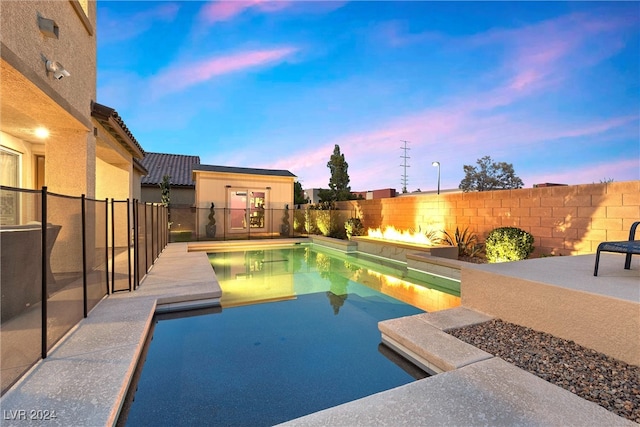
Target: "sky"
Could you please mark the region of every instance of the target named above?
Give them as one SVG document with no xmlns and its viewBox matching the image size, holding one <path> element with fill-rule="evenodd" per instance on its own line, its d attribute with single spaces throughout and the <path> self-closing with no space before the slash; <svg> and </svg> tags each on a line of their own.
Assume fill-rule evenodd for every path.
<svg viewBox="0 0 640 427">
<path fill-rule="evenodd" d="M 586 184 L 640 179 L 640 2 L 550 2 L 294 1 L 98 1 L 98 102 L 116 109 L 145 151 L 200 156 L 202 164 L 287 170 L 296 175 L 304 188 L 328 188 L 330 173 L 327 165 L 336 144 L 344 154 L 353 192 L 393 188 L 411 192 L 436 190 L 438 171 L 431 163 L 440 161 L 441 189 L 456 189 L 464 177 L 463 167 L 487 155 L 497 162 L 510 163 L 527 188 L 540 183 Z"/>
</svg>

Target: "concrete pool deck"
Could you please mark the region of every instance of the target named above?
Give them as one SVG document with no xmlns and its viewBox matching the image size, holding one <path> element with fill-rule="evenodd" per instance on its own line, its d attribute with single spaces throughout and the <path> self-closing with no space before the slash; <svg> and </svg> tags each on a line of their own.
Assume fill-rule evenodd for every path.
<svg viewBox="0 0 640 427">
<path fill-rule="evenodd" d="M 114 294 L 105 299 L 52 351 L 47 359 L 41 361 L 0 399 L 3 412 L 2 425 L 41 425 L 43 421 L 29 418 L 33 410 L 55 412 L 56 418 L 46 422 L 50 425 L 111 425 L 115 423 L 155 312 L 190 307 L 200 307 L 216 304 L 222 293 L 204 252 L 188 252 L 186 242 L 167 245 L 137 291 Z M 457 350 L 447 355 L 448 345 L 429 348 L 429 338 L 420 345 L 456 369 L 442 369 L 443 373 L 368 397 L 287 422 L 288 425 L 475 425 L 479 424 L 566 425 L 637 425 L 486 353 L 474 356 L 472 347 L 470 359 L 465 362 Z M 605 279 L 599 283 L 601 294 L 590 294 L 596 297 L 621 299 L 621 295 L 609 296 L 606 283 L 624 283 L 613 287 L 638 305 L 638 262 L 632 265 L 632 271 L 620 278 L 617 270 L 622 270 L 618 256 L 602 257 L 600 270 Z M 419 330 L 431 334 L 464 322 L 487 318 L 475 310 L 461 309 L 419 315 Z M 594 256 L 577 257 L 581 267 L 573 266 L 572 286 L 579 287 L 592 272 Z M 551 264 L 534 263 L 551 276 L 558 262 L 550 258 Z M 409 342 L 424 340 L 422 336 L 417 338 L 406 337 Z M 479 272 L 485 271 L 497 266 L 481 266 Z M 535 284 L 535 280 L 525 274 L 526 280 Z M 623 286 L 636 287 L 625 293 Z M 393 334 L 388 330 L 382 334 L 388 337 Z M 563 285 L 549 283 L 555 288 Z"/>
</svg>

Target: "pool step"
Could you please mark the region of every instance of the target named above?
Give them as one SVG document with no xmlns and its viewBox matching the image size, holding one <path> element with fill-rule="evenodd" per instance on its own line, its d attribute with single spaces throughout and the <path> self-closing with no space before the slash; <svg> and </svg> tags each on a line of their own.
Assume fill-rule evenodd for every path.
<svg viewBox="0 0 640 427">
<path fill-rule="evenodd" d="M 494 356 L 473 346 L 463 342 L 448 334 L 443 330 L 489 321 L 491 317 L 460 307 L 453 309 L 393 319 L 381 322 L 378 325 L 382 335 L 382 342 L 415 364 L 431 374 L 436 374 L 457 369 L 480 361 L 490 359 Z"/>
</svg>

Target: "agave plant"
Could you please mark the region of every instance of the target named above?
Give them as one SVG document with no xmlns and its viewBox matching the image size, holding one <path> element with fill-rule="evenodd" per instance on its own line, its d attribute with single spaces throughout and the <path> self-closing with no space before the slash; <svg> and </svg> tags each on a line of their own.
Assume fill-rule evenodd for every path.
<svg viewBox="0 0 640 427">
<path fill-rule="evenodd" d="M 481 252 L 482 248 L 478 243 L 477 235 L 471 231 L 466 227 L 462 232 L 457 226 L 455 232 L 452 236 L 447 231 L 443 231 L 443 237 L 440 239 L 441 243 L 459 247 L 458 248 L 458 256 L 468 256 L 472 257 L 477 255 Z"/>
</svg>

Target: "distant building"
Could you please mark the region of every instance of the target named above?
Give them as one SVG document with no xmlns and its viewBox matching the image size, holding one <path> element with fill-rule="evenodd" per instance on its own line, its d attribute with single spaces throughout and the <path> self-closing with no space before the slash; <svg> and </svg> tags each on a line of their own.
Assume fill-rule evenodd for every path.
<svg viewBox="0 0 640 427">
<path fill-rule="evenodd" d="M 169 175 L 171 188 L 170 194 L 172 206 L 194 206 L 195 202 L 195 184 L 192 174 L 193 167 L 200 164 L 200 160 L 199 156 L 182 155 L 178 154 L 154 153 L 147 152 L 141 162 L 149 173 L 141 179 L 141 201 L 161 203 L 161 190 L 160 185 L 165 175 Z"/>
<path fill-rule="evenodd" d="M 567 186 L 568 184 L 550 183 L 541 183 L 539 184 L 534 184 L 533 187 L 534 188 L 553 187 L 556 186 Z"/>
<path fill-rule="evenodd" d="M 357 192 L 353 192 L 351 193 L 359 198 L 369 200 L 376 199 L 389 198 L 396 197 L 396 190 L 391 188 L 387 188 L 385 189 L 381 189 L 369 191 Z"/>
<path fill-rule="evenodd" d="M 303 190 L 304 194 L 304 198 L 308 200 L 308 203 L 315 204 L 320 202 L 319 195 L 320 188 L 308 188 L 310 189 L 305 189 Z"/>
</svg>

